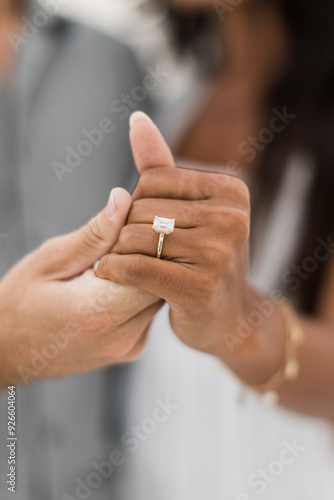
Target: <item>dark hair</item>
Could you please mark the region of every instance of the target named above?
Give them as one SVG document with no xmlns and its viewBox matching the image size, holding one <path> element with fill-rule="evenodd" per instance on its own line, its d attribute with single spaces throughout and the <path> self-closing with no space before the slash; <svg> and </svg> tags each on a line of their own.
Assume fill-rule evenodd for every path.
<svg viewBox="0 0 334 500">
<path fill-rule="evenodd" d="M 292 40 L 291 55 L 288 66 L 281 80 L 268 98 L 268 114 L 274 108 L 282 109 L 286 106 L 289 112 L 298 116 L 281 134 L 276 134 L 274 141 L 268 147 L 259 170 L 259 194 L 255 214 L 273 200 L 283 176 L 284 166 L 288 158 L 295 152 L 305 153 L 314 161 L 315 169 L 313 182 L 307 208 L 307 215 L 298 253 L 295 258 L 297 263 L 302 264 L 306 258 L 313 256 L 317 238 L 326 239 L 333 234 L 334 218 L 334 2 L 330 0 L 290 0 L 274 0 L 281 10 Z M 196 49 L 201 60 L 203 46 L 198 40 L 213 35 L 212 16 L 207 16 L 199 11 L 191 15 L 186 11 L 170 8 L 169 14 L 175 40 L 180 50 Z M 299 289 L 301 308 L 308 313 L 314 312 L 318 295 L 330 257 L 329 253 L 327 260 L 318 264 L 316 272 L 310 272 Z"/>
</svg>

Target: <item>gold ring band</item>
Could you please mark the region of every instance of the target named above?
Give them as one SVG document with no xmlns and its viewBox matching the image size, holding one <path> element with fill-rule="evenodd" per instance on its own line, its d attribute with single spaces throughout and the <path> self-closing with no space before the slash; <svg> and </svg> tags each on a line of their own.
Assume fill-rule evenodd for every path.
<svg viewBox="0 0 334 500">
<path fill-rule="evenodd" d="M 157 250 L 157 258 L 160 259 L 162 254 L 164 239 L 165 235 L 164 233 L 160 233 L 159 238 Z"/>
</svg>

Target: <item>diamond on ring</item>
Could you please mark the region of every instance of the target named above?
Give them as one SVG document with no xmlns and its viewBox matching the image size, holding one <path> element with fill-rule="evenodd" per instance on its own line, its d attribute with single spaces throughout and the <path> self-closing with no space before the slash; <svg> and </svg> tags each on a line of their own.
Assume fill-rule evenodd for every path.
<svg viewBox="0 0 334 500">
<path fill-rule="evenodd" d="M 157 233 L 169 234 L 173 233 L 175 224 L 175 219 L 162 218 L 157 216 L 155 216 L 153 227 L 154 231 L 159 232 Z"/>
<path fill-rule="evenodd" d="M 153 224 L 153 230 L 159 233 L 159 238 L 157 252 L 157 259 L 161 259 L 165 235 L 173 233 L 175 224 L 175 219 L 162 218 L 157 216 L 156 215 Z"/>
</svg>

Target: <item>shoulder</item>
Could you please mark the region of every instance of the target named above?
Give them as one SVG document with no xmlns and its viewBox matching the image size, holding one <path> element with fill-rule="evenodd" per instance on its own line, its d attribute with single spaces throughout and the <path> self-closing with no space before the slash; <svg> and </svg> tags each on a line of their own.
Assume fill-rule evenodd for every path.
<svg viewBox="0 0 334 500">
<path fill-rule="evenodd" d="M 103 67 L 105 72 L 115 73 L 116 68 L 120 71 L 122 76 L 133 77 L 139 76 L 140 72 L 135 55 L 131 49 L 125 44 L 108 35 L 86 26 L 79 23 L 63 19 L 59 19 L 57 29 L 53 29 L 54 35 L 61 43 L 62 40 L 66 48 L 66 53 L 70 52 L 77 60 L 85 60 L 90 67 Z"/>
<path fill-rule="evenodd" d="M 136 80 L 141 74 L 133 51 L 126 45 L 110 36 L 90 27 L 74 21 L 66 19 L 48 11 L 46 6 L 42 6 L 33 0 L 20 34 L 15 41 L 17 52 L 23 53 L 21 59 L 30 61 L 45 60 L 49 65 L 57 61 L 60 67 L 67 67 L 69 72 L 69 65 L 74 68 L 85 65 L 90 73 L 96 72 L 101 75 L 111 77 L 115 80 Z"/>
<path fill-rule="evenodd" d="M 94 50 L 98 50 L 100 56 L 104 55 L 108 57 L 117 56 L 126 61 L 135 61 L 135 57 L 132 50 L 124 43 L 119 41 L 114 38 L 95 29 L 73 21 L 61 19 L 59 22 L 67 32 L 69 42 L 75 44 L 79 44 L 82 50 L 86 50 L 91 55 Z"/>
</svg>

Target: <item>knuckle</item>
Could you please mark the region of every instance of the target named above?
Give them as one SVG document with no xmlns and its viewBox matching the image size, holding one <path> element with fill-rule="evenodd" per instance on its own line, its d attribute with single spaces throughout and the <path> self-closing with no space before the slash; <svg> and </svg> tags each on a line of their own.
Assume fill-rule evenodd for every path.
<svg viewBox="0 0 334 500">
<path fill-rule="evenodd" d="M 145 274 L 147 267 L 143 255 L 131 255 L 117 256 L 117 260 L 115 263 L 115 254 L 106 254 L 100 261 L 97 271 L 97 276 L 103 279 L 106 279 L 114 281 L 123 285 L 132 285 L 140 276 Z"/>
<path fill-rule="evenodd" d="M 204 223 L 203 216 L 205 213 L 205 207 L 206 201 L 201 200 L 196 202 L 198 203 L 191 202 L 184 207 L 182 212 L 182 216 L 185 226 L 188 227 L 199 226 Z"/>
<path fill-rule="evenodd" d="M 250 194 L 249 189 L 246 183 L 240 178 L 232 175 L 226 174 L 216 174 L 219 179 L 218 186 L 219 184 L 219 192 L 215 193 L 221 197 L 221 198 L 226 199 L 226 195 L 228 192 L 228 198 L 242 207 L 245 211 L 250 212 Z"/>
<path fill-rule="evenodd" d="M 152 170 L 154 169 L 145 169 L 141 174 L 138 182 L 138 186 L 139 186 L 143 189 L 150 181 L 150 180 L 152 177 Z"/>
<path fill-rule="evenodd" d="M 196 238 L 190 239 L 187 243 L 187 245 L 196 248 L 196 254 L 201 262 L 210 262 L 213 257 L 216 253 L 217 249 L 217 238 L 213 233 L 209 232 L 204 232 L 201 234 L 199 230 Z"/>
<path fill-rule="evenodd" d="M 199 295 L 201 307 L 206 309 L 211 307 L 214 302 L 218 285 L 217 273 L 209 273 L 202 276 L 200 289 L 200 293 Z"/>
<path fill-rule="evenodd" d="M 131 209 L 128 216 L 128 224 L 129 224 L 133 221 L 138 220 L 140 219 L 143 212 L 143 208 L 145 208 L 145 204 L 146 204 L 144 200 L 134 200 L 132 204 Z"/>
<path fill-rule="evenodd" d="M 214 223 L 216 222 L 220 222 L 222 219 L 226 210 L 226 208 L 222 203 L 210 202 L 211 203 L 206 203 L 206 205 L 203 211 L 204 211 L 206 219 L 209 220 Z"/>
<path fill-rule="evenodd" d="M 244 243 L 248 240 L 250 231 L 250 216 L 242 210 L 232 207 L 223 209 L 221 216 L 221 233 L 225 240 L 229 240 L 233 245 L 237 246 Z"/>
<path fill-rule="evenodd" d="M 117 248 L 128 248 L 130 244 L 131 244 L 138 233 L 136 226 L 132 224 L 127 224 L 129 225 L 124 226 L 121 231 L 118 239 Z"/>
<path fill-rule="evenodd" d="M 208 198 L 212 198 L 218 195 L 221 191 L 221 183 L 220 176 L 215 174 L 208 174 L 206 181 L 203 185 L 203 192 L 205 197 Z M 201 185 L 202 180 L 199 176 L 198 181 Z M 200 189 L 200 184 L 199 187 Z"/>
<path fill-rule="evenodd" d="M 227 188 L 230 186 L 231 182 L 232 176 L 225 173 L 217 173 L 213 174 L 210 174 L 214 176 L 215 184 L 214 196 L 221 196 L 223 192 L 224 193 L 225 193 Z"/>
<path fill-rule="evenodd" d="M 160 171 L 159 167 L 152 167 L 143 171 L 140 176 L 135 190 L 134 196 L 135 200 L 138 200 L 142 198 L 145 198 L 146 193 L 147 193 L 149 188 L 155 181 L 160 175 Z"/>
<path fill-rule="evenodd" d="M 99 277 L 103 279 L 106 278 L 111 279 L 112 275 L 113 266 L 112 265 L 112 261 L 113 257 L 112 254 L 107 254 L 101 258 L 98 267 L 96 274 Z"/>
<path fill-rule="evenodd" d="M 105 313 L 97 312 L 93 315 L 89 312 L 84 319 L 86 332 L 90 335 L 94 335 L 95 339 L 97 335 L 100 336 L 104 335 L 108 331 L 114 328 L 115 325 L 111 317 Z"/>
<path fill-rule="evenodd" d="M 95 299 L 95 303 L 96 311 L 101 312 L 109 312 L 114 303 L 114 295 L 111 290 L 109 286 L 106 286 L 101 289 L 100 289 L 96 295 Z"/>
<path fill-rule="evenodd" d="M 144 256 L 140 255 L 134 256 L 127 256 L 123 269 L 122 273 L 123 283 L 131 285 L 135 281 L 141 276 L 145 275 L 147 271 L 147 266 L 145 262 Z"/>
<path fill-rule="evenodd" d="M 214 270 L 215 275 L 217 278 L 222 274 L 226 273 L 230 271 L 234 253 L 232 249 L 229 245 L 225 243 L 224 245 L 216 245 L 218 244 L 212 246 L 212 250 L 210 254 L 209 261 Z"/>
<path fill-rule="evenodd" d="M 83 233 L 84 239 L 83 237 L 84 244 L 88 247 L 86 248 L 97 250 L 100 246 L 101 242 L 104 242 L 105 240 L 97 217 L 94 217 L 83 229 Z"/>
<path fill-rule="evenodd" d="M 236 195 L 237 198 L 240 202 L 243 207 L 248 211 L 250 211 L 250 194 L 249 189 L 245 182 L 241 179 L 237 177 L 232 176 L 231 179 L 232 185 L 234 188 Z"/>
<path fill-rule="evenodd" d="M 235 242 L 237 245 L 241 245 L 245 243 L 249 240 L 250 232 L 250 216 L 245 213 L 241 211 L 239 211 L 237 218 L 237 227 L 238 229 L 235 235 Z"/>
<path fill-rule="evenodd" d="M 213 239 L 208 239 L 206 245 L 206 260 L 211 270 L 212 269 L 220 269 L 222 259 L 223 255 L 223 251 L 222 244 L 216 240 L 212 238 Z"/>
</svg>

